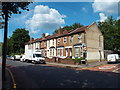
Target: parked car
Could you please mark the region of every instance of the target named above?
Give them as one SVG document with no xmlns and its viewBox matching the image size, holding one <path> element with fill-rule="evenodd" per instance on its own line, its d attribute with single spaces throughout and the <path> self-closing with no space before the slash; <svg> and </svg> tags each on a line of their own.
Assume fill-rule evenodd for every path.
<svg viewBox="0 0 120 90">
<path fill-rule="evenodd" d="M 14 56 L 10 56 L 10 60 L 14 60 Z"/>
<path fill-rule="evenodd" d="M 20 57 L 20 61 L 23 62 L 25 61 L 25 55 L 21 55 Z"/>
<path fill-rule="evenodd" d="M 107 60 L 108 64 L 110 62 L 119 62 L 120 60 L 119 55 L 117 54 L 110 54 L 107 56 Z"/>
<path fill-rule="evenodd" d="M 14 55 L 14 60 L 20 60 L 21 55 Z"/>
</svg>

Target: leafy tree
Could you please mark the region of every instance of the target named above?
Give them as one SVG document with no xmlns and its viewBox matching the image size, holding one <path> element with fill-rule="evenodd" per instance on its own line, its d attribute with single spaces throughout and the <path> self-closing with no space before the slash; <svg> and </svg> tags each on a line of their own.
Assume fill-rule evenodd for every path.
<svg viewBox="0 0 120 90">
<path fill-rule="evenodd" d="M 75 23 L 69 26 L 65 26 L 61 29 L 64 31 L 65 30 L 75 30 L 77 28 L 82 27 L 84 26 L 79 23 Z M 58 29 L 56 29 L 53 33 L 54 35 L 54 33 L 58 33 Z"/>
<path fill-rule="evenodd" d="M 28 31 L 23 28 L 24 29 L 16 29 L 13 33 L 12 38 L 11 36 L 9 40 L 8 38 L 8 49 L 9 47 L 8 51 L 9 49 L 8 54 L 13 54 L 11 53 L 18 54 L 19 53 L 20 54 L 24 53 L 25 47 L 25 43 L 29 41 L 30 40 L 29 31 Z"/>
<path fill-rule="evenodd" d="M 98 22 L 98 25 L 100 29 L 104 36 L 104 44 L 105 50 L 114 50 L 112 51 L 116 52 L 120 50 L 120 46 L 119 48 L 120 44 L 119 41 L 120 43 L 120 38 L 119 40 L 120 36 L 120 27 L 119 29 L 120 25 L 120 20 L 114 20 L 112 16 L 110 17 L 104 22 Z"/>
</svg>

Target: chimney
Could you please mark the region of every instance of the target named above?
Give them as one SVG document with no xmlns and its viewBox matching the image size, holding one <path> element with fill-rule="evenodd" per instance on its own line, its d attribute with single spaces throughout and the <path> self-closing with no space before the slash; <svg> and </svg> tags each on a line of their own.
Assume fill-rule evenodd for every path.
<svg viewBox="0 0 120 90">
<path fill-rule="evenodd" d="M 58 33 L 59 35 L 63 33 L 63 31 L 61 27 L 58 29 Z"/>
<path fill-rule="evenodd" d="M 45 33 L 43 33 L 42 36 L 42 38 L 45 38 Z"/>
<path fill-rule="evenodd" d="M 30 38 L 30 41 L 34 41 L 34 38 Z"/>
</svg>

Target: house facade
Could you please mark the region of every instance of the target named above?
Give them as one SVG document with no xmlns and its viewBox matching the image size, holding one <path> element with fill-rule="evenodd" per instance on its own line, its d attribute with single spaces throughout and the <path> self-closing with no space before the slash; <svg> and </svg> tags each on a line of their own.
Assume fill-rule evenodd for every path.
<svg viewBox="0 0 120 90">
<path fill-rule="evenodd" d="M 31 44 L 28 42 L 26 45 L 33 45 L 33 49 L 36 49 L 36 47 L 41 50 L 43 55 L 49 58 L 57 57 L 62 58 L 77 58 L 84 57 L 89 61 L 87 62 L 92 61 L 100 60 L 104 59 L 104 46 L 103 42 L 104 42 L 103 36 L 96 23 L 91 24 L 93 25 L 89 25 L 84 27 L 78 28 L 74 30 L 66 31 L 68 30 L 63 31 L 60 29 L 59 28 L 58 33 L 51 35 L 47 35 L 49 36 L 42 37 L 42 39 L 38 39 L 31 41 L 30 42 L 32 42 Z"/>
</svg>

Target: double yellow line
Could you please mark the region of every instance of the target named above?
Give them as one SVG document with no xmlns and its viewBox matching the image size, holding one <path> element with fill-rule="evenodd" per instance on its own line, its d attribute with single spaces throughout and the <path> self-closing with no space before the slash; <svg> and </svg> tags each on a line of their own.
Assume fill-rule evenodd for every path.
<svg viewBox="0 0 120 90">
<path fill-rule="evenodd" d="M 16 89 L 16 85 L 12 72 L 7 68 L 5 69 L 9 71 L 7 72 L 9 72 L 12 79 L 13 87 L 15 89 Z"/>
</svg>

